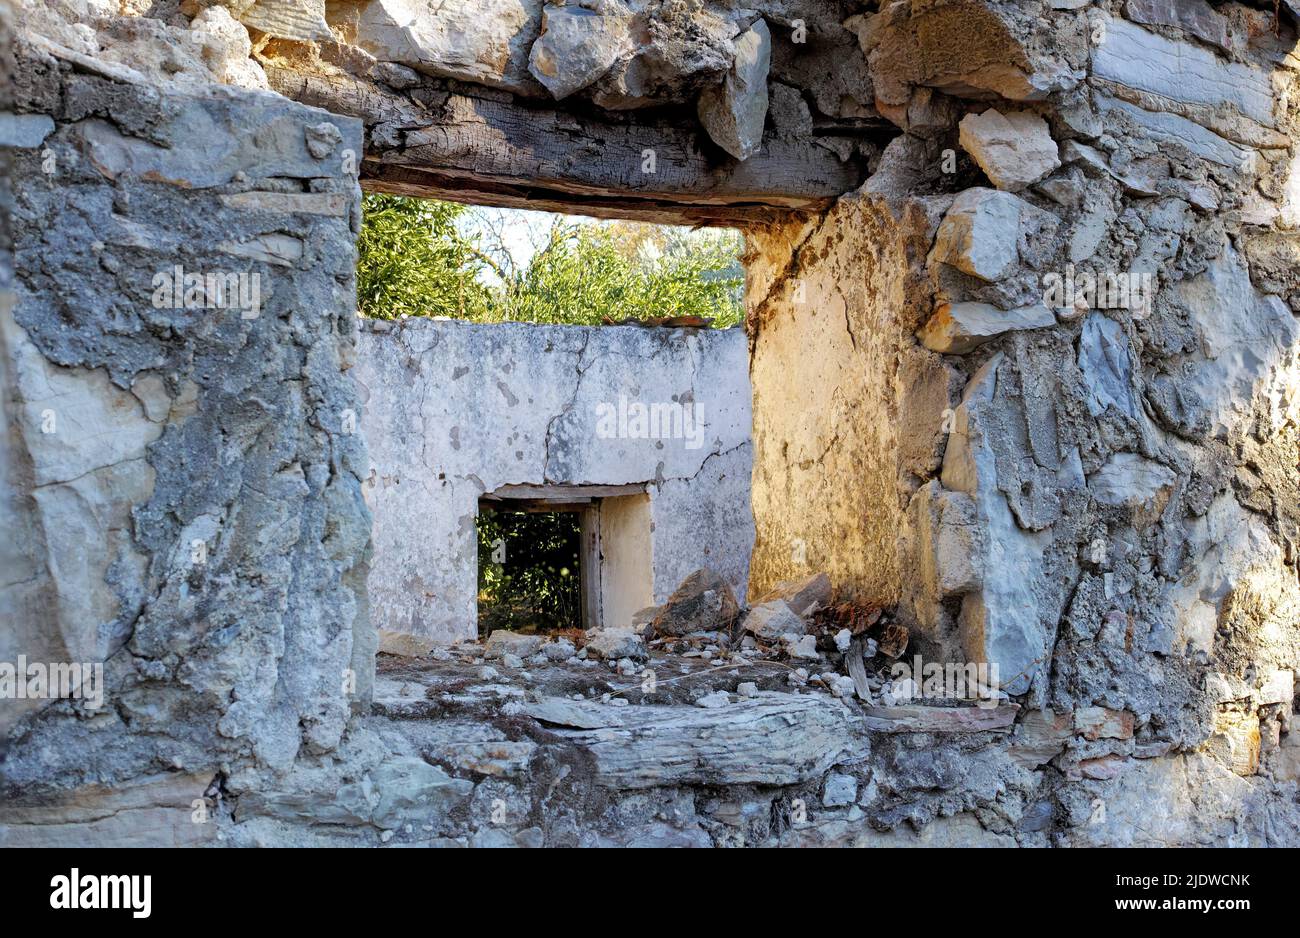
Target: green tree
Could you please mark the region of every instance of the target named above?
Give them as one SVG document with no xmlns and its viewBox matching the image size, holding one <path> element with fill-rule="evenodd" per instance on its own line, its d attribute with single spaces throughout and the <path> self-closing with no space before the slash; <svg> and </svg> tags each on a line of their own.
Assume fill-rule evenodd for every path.
<svg viewBox="0 0 1300 938">
<path fill-rule="evenodd" d="M 557 218 L 525 266 L 515 264 L 502 230 L 488 226 L 470 236 L 463 229 L 473 210 L 447 203 L 366 195 L 359 270 L 360 306 L 364 314 L 384 319 L 405 315 L 449 316 L 487 322 L 510 321 L 590 325 L 610 321 L 685 316 L 712 318 L 714 327 L 736 326 L 742 319 L 743 270 L 738 259 L 743 243 L 739 232 L 723 229 L 695 231 L 644 224 L 580 222 Z"/>
<path fill-rule="evenodd" d="M 363 198 L 363 224 L 358 243 L 357 285 L 359 310 L 368 317 L 389 319 L 410 315 L 481 318 L 491 306 L 490 292 L 478 277 L 483 265 L 476 244 L 462 236 L 456 222 L 467 209 L 460 204 L 368 193 Z"/>
<path fill-rule="evenodd" d="M 580 518 L 577 512 L 537 512 L 480 511 L 477 520 L 479 572 L 479 626 L 481 638 L 498 629 L 522 629 L 542 632 L 581 626 L 580 552 L 581 548 Z"/>
</svg>

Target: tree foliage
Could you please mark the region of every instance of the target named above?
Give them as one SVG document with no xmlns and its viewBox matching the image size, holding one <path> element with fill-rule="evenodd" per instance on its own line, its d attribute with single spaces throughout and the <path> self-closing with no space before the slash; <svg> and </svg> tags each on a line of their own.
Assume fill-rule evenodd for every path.
<svg viewBox="0 0 1300 938">
<path fill-rule="evenodd" d="M 496 629 L 525 629 L 539 632 L 581 627 L 580 549 L 581 545 L 579 514 L 572 512 L 522 512 L 482 511 L 477 518 L 479 569 L 479 629 L 484 636 Z"/>
<path fill-rule="evenodd" d="M 414 315 L 480 318 L 490 307 L 489 289 L 478 279 L 481 266 L 476 245 L 461 234 L 456 222 L 468 209 L 455 203 L 368 194 L 363 199 L 364 222 L 358 241 L 359 254 L 357 273 L 359 309 L 367 316 L 388 319 Z"/>
<path fill-rule="evenodd" d="M 610 321 L 691 315 L 712 318 L 716 327 L 733 326 L 742 320 L 741 295 L 743 272 L 738 257 L 743 245 L 739 232 L 723 229 L 698 231 L 630 223 L 578 222 L 558 216 L 524 263 L 516 262 L 501 224 L 474 224 L 476 211 L 457 204 L 367 193 L 364 200 L 364 223 L 359 241 L 358 294 L 361 311 L 367 316 L 390 319 L 406 315 L 444 316 L 484 322 L 511 321 L 590 325 Z"/>
</svg>

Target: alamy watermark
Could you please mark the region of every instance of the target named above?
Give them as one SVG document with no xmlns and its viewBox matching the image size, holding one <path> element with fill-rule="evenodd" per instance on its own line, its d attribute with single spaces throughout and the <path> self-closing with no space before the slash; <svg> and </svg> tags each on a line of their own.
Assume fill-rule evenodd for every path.
<svg viewBox="0 0 1300 938">
<path fill-rule="evenodd" d="M 170 269 L 158 272 L 152 280 L 153 291 L 152 302 L 154 307 L 193 310 L 239 310 L 242 319 L 255 319 L 259 317 L 262 295 L 260 274 L 256 272 L 205 272 L 187 271 L 179 264 Z"/>
<path fill-rule="evenodd" d="M 686 449 L 699 449 L 704 443 L 704 416 L 702 403 L 677 401 L 644 403 L 637 401 L 628 401 L 626 395 L 620 395 L 617 403 L 601 402 L 596 405 L 596 433 L 600 439 L 684 439 Z"/>
<path fill-rule="evenodd" d="M 0 699 L 14 700 L 33 699 L 83 699 L 88 708 L 96 710 L 103 706 L 104 696 L 103 663 L 56 663 L 28 662 L 26 655 L 19 655 L 16 663 L 0 662 Z"/>
<path fill-rule="evenodd" d="M 1047 272 L 1042 277 L 1044 303 L 1050 309 L 1064 311 L 1069 315 L 1091 309 L 1127 309 L 1140 318 L 1151 314 L 1153 299 L 1153 276 L 1149 273 L 1076 271 L 1073 264 L 1068 264 L 1064 272 Z"/>
<path fill-rule="evenodd" d="M 130 910 L 135 919 L 149 918 L 151 913 L 151 875 L 103 875 L 83 874 L 74 866 L 68 875 L 56 875 L 51 880 L 50 907 L 57 910 L 91 909 L 95 910 L 112 909 Z"/>
<path fill-rule="evenodd" d="M 911 662 L 899 661 L 893 664 L 890 671 L 890 683 L 883 693 L 893 705 L 919 700 L 976 700 L 979 707 L 986 708 L 997 707 L 1000 696 L 998 691 L 1000 674 L 998 663 L 962 663 L 925 661 L 920 655 L 914 655 Z"/>
</svg>

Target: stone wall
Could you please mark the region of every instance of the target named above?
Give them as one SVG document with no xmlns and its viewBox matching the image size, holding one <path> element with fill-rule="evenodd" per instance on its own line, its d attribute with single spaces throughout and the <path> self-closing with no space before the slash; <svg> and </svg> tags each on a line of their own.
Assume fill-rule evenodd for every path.
<svg viewBox="0 0 1300 938">
<path fill-rule="evenodd" d="M 809 550 L 808 565 L 838 571 L 841 588 L 887 603 L 898 586 L 915 648 L 937 659 L 997 662 L 1004 690 L 1057 714 L 1096 704 L 1133 714 L 1132 742 L 1089 742 L 1055 757 L 1072 842 L 1125 842 L 1113 824 L 1088 819 L 1090 798 L 1135 810 L 1145 787 L 1175 802 L 1182 786 L 1215 785 L 1185 754 L 1206 753 L 1240 776 L 1290 778 L 1285 749 L 1294 709 L 1300 594 L 1296 568 L 1300 297 L 1282 259 L 1297 251 L 1292 206 L 1297 59 L 1295 21 L 1236 4 L 1101 4 L 1081 10 L 893 4 L 857 24 L 881 108 L 901 129 L 868 184 L 819 221 L 763 231 L 751 271 L 751 324 L 754 334 L 756 550 L 751 591 L 796 568 L 790 549 Z M 865 420 L 821 420 L 825 404 L 798 415 L 772 387 L 778 354 L 818 348 L 808 369 L 834 375 L 825 400 Z M 803 504 L 848 505 L 859 520 L 849 540 Z M 1132 288 L 1133 297 L 1085 291 L 1089 276 Z M 864 314 L 878 325 L 866 343 L 858 324 Z"/>
<path fill-rule="evenodd" d="M 22 533 L 5 558 L 5 651 L 107 658 L 110 706 L 96 714 L 67 702 L 6 718 L 1 836 L 31 843 L 133 813 L 175 842 L 193 836 L 158 819 L 202 778 L 215 776 L 221 835 L 237 843 L 391 839 L 477 843 L 998 843 L 1071 845 L 1300 843 L 1295 671 L 1300 664 L 1300 393 L 1296 213 L 1296 27 L 1291 4 L 959 1 L 813 5 L 807 49 L 796 49 L 796 11 L 775 0 L 753 16 L 721 3 L 681 6 L 700 30 L 670 51 L 656 32 L 572 94 L 557 94 L 532 68 L 545 14 L 616 32 L 622 9 L 527 5 L 449 48 L 431 19 L 367 45 L 359 35 L 393 3 L 156 3 L 149 16 L 120 15 L 105 4 L 61 0 L 25 8 L 12 111 L 0 124 L 12 152 L 15 306 L 4 322 L 6 529 Z M 497 684 L 489 671 L 397 671 L 384 679 L 379 705 L 348 718 L 350 666 L 361 698 L 373 646 L 364 605 L 367 461 L 344 416 L 365 418 L 350 380 L 356 181 L 345 169 L 349 149 L 375 188 L 650 218 L 744 223 L 751 229 L 750 330 L 754 392 L 755 590 L 804 567 L 830 569 L 841 591 L 896 608 L 924 656 L 998 663 L 1006 701 L 985 718 L 977 707 L 868 708 L 780 677 L 714 711 L 682 698 L 566 707 L 565 674 L 551 690 Z M 195 269 L 263 274 L 268 289 L 257 320 L 152 306 L 152 277 L 179 257 Z M 767 103 L 757 150 L 728 153 L 721 104 L 750 121 L 765 83 Z M 626 91 L 670 54 L 712 65 L 643 96 Z M 556 464 L 542 448 L 543 477 L 585 477 L 583 448 Z M 286 95 L 360 120 L 311 111 L 270 93 L 229 89 L 263 80 Z M 497 797 L 519 808 L 508 831 L 489 821 Z M 576 387 L 577 350 L 550 387 Z M 1099 298 L 1082 274 L 1126 287 Z M 708 699 L 735 678 L 709 668 Z M 764 28 L 772 41 L 766 83 L 760 79 Z"/>
<path fill-rule="evenodd" d="M 371 614 L 381 627 L 446 642 L 477 637 L 477 541 L 474 524 L 480 497 L 513 485 L 644 486 L 649 510 L 632 524 L 644 527 L 646 581 L 637 608 L 662 601 L 696 568 L 710 565 L 743 594 L 754 533 L 750 505 L 750 401 L 745 338 L 741 330 L 694 330 L 624 327 L 577 327 L 406 320 L 398 324 L 367 320 L 359 346 L 355 374 L 365 408 L 362 426 L 372 460 L 364 491 L 374 514 L 375 556 L 370 575 Z M 662 436 L 635 436 L 637 407 L 681 414 L 703 422 L 659 427 Z M 610 626 L 629 626 L 632 609 L 609 605 Z M 612 516 L 608 533 L 611 565 L 622 538 Z"/>
<path fill-rule="evenodd" d="M 212 85 L 161 93 L 129 69 L 30 37 L 16 46 L 16 109 L 0 124 L 14 174 L 10 221 L 15 282 L 0 317 L 0 386 L 4 395 L 4 583 L 0 598 L 0 653 L 6 661 L 103 663 L 105 704 L 96 711 L 76 701 L 0 701 L 0 729 L 6 732 L 0 788 L 27 793 L 89 780 L 107 784 L 163 770 L 202 773 L 285 770 L 301 752 L 335 747 L 374 666 L 364 602 L 369 521 L 360 490 L 366 464 L 361 439 L 344 430 L 345 415 L 359 406 L 347 375 L 355 340 L 354 244 L 359 224 L 359 189 L 348 155 L 361 148 L 360 124 L 271 95 Z M 186 275 L 223 278 L 193 290 Z"/>
</svg>

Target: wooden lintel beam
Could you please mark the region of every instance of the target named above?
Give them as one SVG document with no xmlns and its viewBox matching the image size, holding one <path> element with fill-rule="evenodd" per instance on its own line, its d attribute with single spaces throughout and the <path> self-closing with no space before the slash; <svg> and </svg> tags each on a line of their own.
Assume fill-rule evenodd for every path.
<svg viewBox="0 0 1300 938">
<path fill-rule="evenodd" d="M 271 67 L 267 69 L 273 88 L 296 100 L 362 119 L 367 125 L 367 150 L 362 167 L 362 183 L 367 189 L 493 205 L 682 224 L 735 225 L 766 224 L 793 212 L 824 212 L 840 195 L 858 188 L 866 177 L 865 160 L 855 156 L 845 162 L 813 138 L 788 139 L 770 135 L 759 154 L 738 162 L 715 146 L 687 111 L 602 112 L 595 108 L 567 110 L 467 86 L 424 88 L 402 94 L 368 80 Z"/>
</svg>

